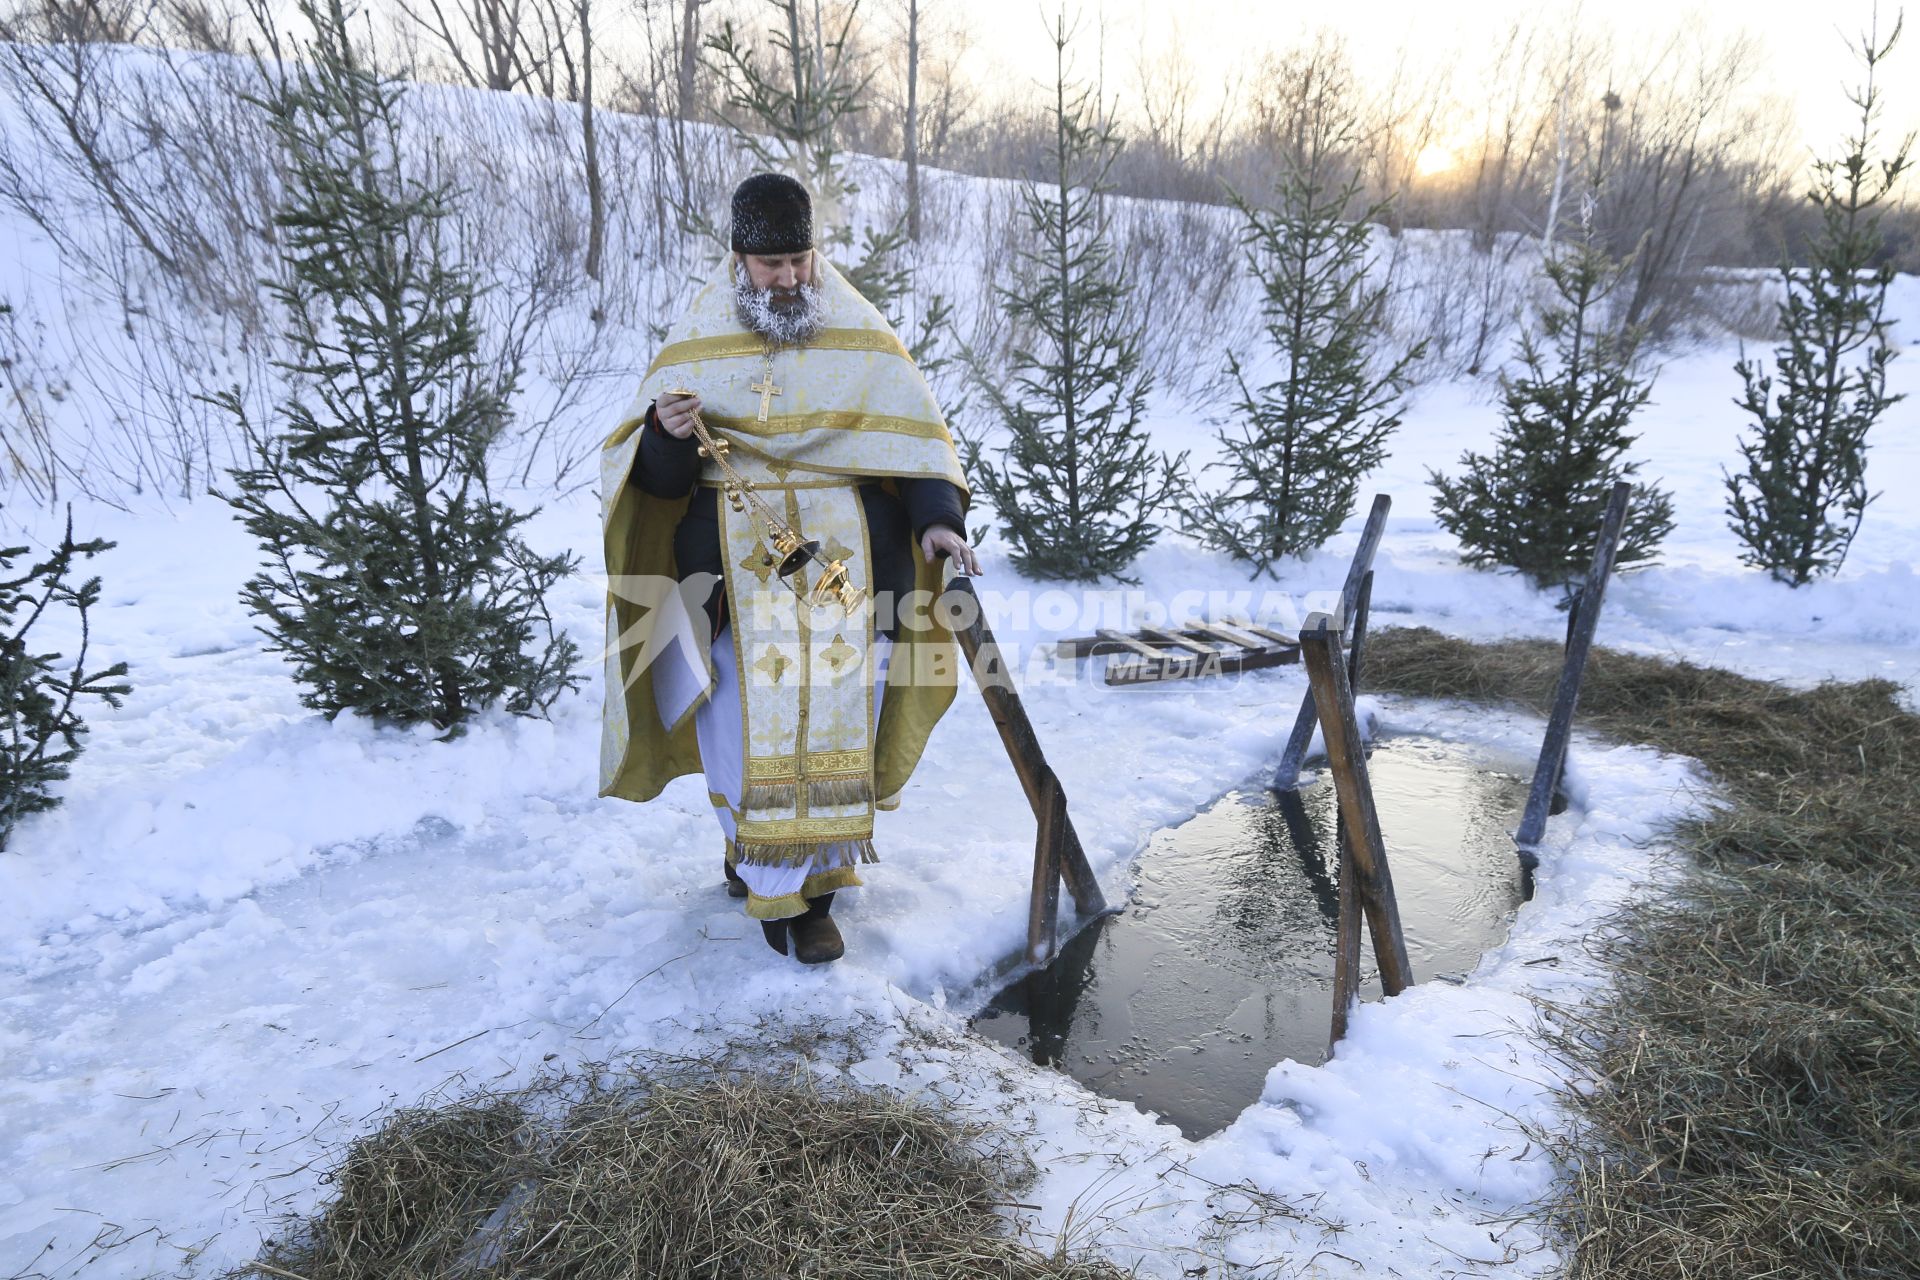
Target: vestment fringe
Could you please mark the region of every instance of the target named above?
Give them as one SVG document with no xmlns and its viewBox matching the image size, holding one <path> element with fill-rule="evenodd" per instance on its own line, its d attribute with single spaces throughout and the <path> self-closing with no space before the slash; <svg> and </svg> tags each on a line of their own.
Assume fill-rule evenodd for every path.
<svg viewBox="0 0 1920 1280">
<path fill-rule="evenodd" d="M 817 870 L 826 869 L 832 848 L 850 844 L 862 863 L 877 863 L 879 859 L 870 837 L 851 841 L 759 842 L 748 840 L 738 843 L 738 861 L 756 865 L 796 867 L 810 864 Z"/>
<path fill-rule="evenodd" d="M 872 785 L 870 777 L 862 776 L 850 778 L 826 779 L 808 779 L 809 804 L 813 806 L 834 806 L 868 802 L 872 799 Z"/>
<path fill-rule="evenodd" d="M 755 783 L 745 786 L 741 806 L 743 810 L 765 809 L 796 809 L 798 805 L 798 784 L 794 782 Z"/>
<path fill-rule="evenodd" d="M 772 898 L 764 898 L 750 894 L 744 908 L 746 915 L 750 918 L 762 920 L 786 919 L 805 914 L 809 905 L 800 892 L 790 894 Z"/>
<path fill-rule="evenodd" d="M 844 888 L 861 886 L 863 884 L 854 865 L 845 865 L 829 870 L 810 874 L 802 885 L 801 894 L 809 899 Z"/>
<path fill-rule="evenodd" d="M 864 803 L 872 800 L 872 782 L 869 776 L 845 778 L 810 779 L 806 781 L 808 804 L 814 807 L 837 806 Z M 799 784 L 794 782 L 751 783 L 745 787 L 741 806 L 742 810 L 797 809 Z"/>
</svg>

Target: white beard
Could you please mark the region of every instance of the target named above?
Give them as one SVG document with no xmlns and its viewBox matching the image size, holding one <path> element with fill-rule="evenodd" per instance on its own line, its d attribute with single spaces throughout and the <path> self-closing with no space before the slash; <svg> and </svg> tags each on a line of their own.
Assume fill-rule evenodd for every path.
<svg viewBox="0 0 1920 1280">
<path fill-rule="evenodd" d="M 734 280 L 736 311 L 743 326 L 775 343 L 788 345 L 803 343 L 820 332 L 824 324 L 823 298 L 819 286 L 811 282 L 798 286 L 799 306 L 785 310 L 774 306 L 772 289 L 755 289 L 749 278 L 743 274 Z"/>
</svg>

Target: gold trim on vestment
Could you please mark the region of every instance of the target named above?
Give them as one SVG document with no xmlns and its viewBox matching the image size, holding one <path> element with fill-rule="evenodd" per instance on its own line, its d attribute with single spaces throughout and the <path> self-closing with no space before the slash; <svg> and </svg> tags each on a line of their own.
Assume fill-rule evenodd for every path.
<svg viewBox="0 0 1920 1280">
<path fill-rule="evenodd" d="M 798 688 L 798 718 L 795 736 L 797 775 L 794 799 L 798 818 L 808 817 L 810 790 L 805 784 L 807 779 L 806 757 L 811 715 L 811 696 L 813 687 L 811 631 L 811 610 L 797 609 L 796 613 L 797 639 L 801 663 L 800 682 Z M 788 488 L 783 491 L 788 525 L 798 530 L 802 524 L 798 495 L 794 489 Z M 809 565 L 803 564 L 792 576 L 793 588 L 802 593 L 807 592 Z M 856 499 L 853 504 L 857 510 L 865 505 Z"/>
<path fill-rule="evenodd" d="M 876 609 L 870 602 L 879 598 L 880 585 L 869 568 L 870 605 L 865 611 L 864 626 L 865 633 L 860 677 L 866 696 L 866 711 L 868 723 L 876 723 L 874 696 L 875 679 L 878 675 Z M 843 768 L 847 771 L 859 770 L 859 798 L 871 805 L 877 798 L 875 780 L 876 774 L 875 753 L 870 750 L 844 762 Z M 868 548 L 871 562 L 872 531 L 869 527 L 865 502 L 856 502 L 862 545 Z"/>
<path fill-rule="evenodd" d="M 808 752 L 804 771 L 797 767 L 793 755 L 749 757 L 744 777 L 748 781 L 769 781 L 794 780 L 800 777 L 856 771 L 863 769 L 870 758 L 869 753 L 857 750 Z"/>
<path fill-rule="evenodd" d="M 754 481 L 754 488 L 758 491 L 785 489 L 819 489 L 845 487 L 857 487 L 866 482 L 854 477 L 824 477 L 817 480 L 791 481 Z M 696 483 L 702 487 L 724 489 L 729 482 L 722 479 L 710 479 L 702 476 Z"/>
<path fill-rule="evenodd" d="M 809 905 L 802 893 L 797 892 L 770 898 L 762 897 L 750 891 L 744 909 L 749 918 L 767 921 L 793 918 L 805 914 Z"/>
<path fill-rule="evenodd" d="M 644 413 L 643 416 L 631 418 L 619 425 L 602 444 L 602 452 L 616 449 L 625 443 L 634 433 L 645 425 Z"/>
<path fill-rule="evenodd" d="M 751 850 L 757 843 L 784 846 L 797 840 L 811 840 L 821 843 L 837 843 L 864 838 L 871 833 L 871 817 L 864 815 L 855 816 L 801 817 L 755 821 L 755 825 L 775 836 L 776 840 L 736 835 L 736 842 L 742 850 Z M 756 856 L 744 858 L 749 861 L 764 862 L 768 859 Z"/>
<path fill-rule="evenodd" d="M 709 412 L 702 413 L 703 421 L 711 428 L 744 435 L 766 437 L 797 434 L 812 430 L 846 431 L 855 430 L 879 432 L 951 443 L 951 437 L 946 425 L 938 421 L 846 410 L 774 415 L 763 421 L 747 416 L 727 416 Z"/>
<path fill-rule="evenodd" d="M 804 898 L 813 898 L 844 888 L 864 886 L 854 865 L 849 864 L 825 871 L 810 874 L 802 885 L 801 893 Z"/>
<path fill-rule="evenodd" d="M 757 442 L 748 437 L 731 441 L 738 452 L 732 456 L 736 464 L 744 459 L 763 463 L 769 469 L 778 468 L 781 478 L 769 476 L 756 479 L 756 484 L 771 489 L 790 482 L 790 473 L 798 471 L 823 478 L 849 480 L 855 485 L 873 480 L 899 479 L 899 468 L 857 466 L 838 461 L 816 463 L 780 457 L 772 450 L 777 441 L 771 438 Z M 721 484 L 717 467 L 710 464 L 695 483 L 706 484 Z M 952 449 L 951 436 L 927 437 L 945 444 Z M 711 415 L 702 415 L 710 423 L 715 420 Z"/>
<path fill-rule="evenodd" d="M 701 360 L 767 355 L 768 343 L 760 334 L 738 332 L 684 340 L 666 347 L 657 354 L 647 370 L 648 375 L 670 365 L 689 363 Z M 800 349 L 884 353 L 910 359 L 910 354 L 895 334 L 886 331 L 858 328 L 826 328 L 800 345 Z"/>
</svg>

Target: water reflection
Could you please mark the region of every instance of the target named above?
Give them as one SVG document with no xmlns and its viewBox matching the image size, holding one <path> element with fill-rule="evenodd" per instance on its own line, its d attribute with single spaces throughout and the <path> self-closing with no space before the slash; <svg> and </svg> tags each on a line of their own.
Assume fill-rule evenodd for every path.
<svg viewBox="0 0 1920 1280">
<path fill-rule="evenodd" d="M 1218 1130 L 1258 1096 L 1267 1070 L 1283 1058 L 1319 1063 L 1326 1054 L 1338 898 L 1333 791 L 1324 780 L 1285 798 L 1260 791 L 1233 791 L 1183 825 L 1159 833 L 1142 857 L 1136 894 L 1124 913 L 1101 920 L 1072 939 L 1052 967 L 1003 989 L 975 1021 L 978 1030 L 1101 1091 L 1157 1112 L 1193 1137 Z M 1524 802 L 1524 765 L 1456 744 L 1409 737 L 1384 741 L 1368 763 L 1417 980 L 1471 971 L 1483 950 L 1502 940 L 1522 891 L 1510 835 Z M 1380 996 L 1370 948 L 1363 948 L 1363 999 Z"/>
<path fill-rule="evenodd" d="M 1029 1029 L 1024 1042 L 1034 1063 L 1044 1066 L 1062 1065 L 1069 1033 L 1073 1029 L 1081 998 L 1093 984 L 1094 954 L 1113 916 L 1098 919 L 1073 937 L 1061 950 L 1053 965 L 1031 974 L 1009 986 L 995 999 L 995 1008 L 1028 1019 Z M 1077 1025 L 1082 1037 L 1098 1033 L 1098 1009 L 1089 1011 L 1086 1019 Z"/>
</svg>

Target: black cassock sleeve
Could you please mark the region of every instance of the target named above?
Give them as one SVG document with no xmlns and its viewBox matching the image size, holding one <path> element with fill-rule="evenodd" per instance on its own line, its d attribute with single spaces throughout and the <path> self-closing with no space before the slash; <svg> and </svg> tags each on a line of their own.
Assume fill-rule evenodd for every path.
<svg viewBox="0 0 1920 1280">
<path fill-rule="evenodd" d="M 957 487 L 942 478 L 900 478 L 896 481 L 901 496 L 896 498 L 876 482 L 861 483 L 858 490 L 864 507 L 873 560 L 872 579 L 876 592 L 888 594 L 879 612 L 880 632 L 894 638 L 897 632 L 896 616 L 904 597 L 915 589 L 915 557 L 921 556 L 920 537 L 932 525 L 946 525 L 965 537 Z"/>
<path fill-rule="evenodd" d="M 672 537 L 679 581 L 684 581 L 700 571 L 722 576 L 716 489 L 695 487 L 700 468 L 697 438 L 674 438 L 660 426 L 653 405 L 648 406 L 630 484 L 655 497 L 670 499 L 693 495 Z M 717 631 L 724 606 L 724 584 L 716 581 L 704 605 L 711 625 Z"/>
<path fill-rule="evenodd" d="M 691 434 L 683 439 L 668 434 L 660 425 L 653 405 L 649 405 L 645 417 L 636 465 L 631 474 L 632 483 L 653 496 L 672 499 L 684 496 L 694 487 L 699 469 L 698 442 Z"/>
<path fill-rule="evenodd" d="M 935 525 L 945 525 L 965 539 L 966 535 L 958 488 L 950 482 L 939 478 L 902 478 L 898 482 L 906 508 L 916 547 L 927 529 Z"/>
</svg>

